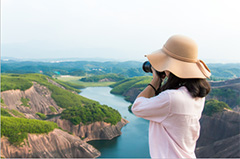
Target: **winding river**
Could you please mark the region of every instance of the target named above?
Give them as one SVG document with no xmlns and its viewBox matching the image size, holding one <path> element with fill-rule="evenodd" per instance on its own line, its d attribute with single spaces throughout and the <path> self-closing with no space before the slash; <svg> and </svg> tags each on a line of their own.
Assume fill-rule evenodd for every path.
<svg viewBox="0 0 240 159">
<path fill-rule="evenodd" d="M 150 158 L 149 152 L 148 141 L 148 128 L 149 122 L 146 120 L 137 117 L 128 111 L 128 107 L 131 103 L 124 100 L 123 96 L 114 95 L 110 93 L 111 87 L 87 87 L 89 88 L 82 89 L 80 95 L 96 101 L 100 102 L 100 104 L 105 104 L 119 111 L 123 118 L 127 119 L 130 122 L 122 128 L 122 135 L 111 140 L 90 141 L 89 143 L 99 150 L 101 154 L 100 158 Z"/>
</svg>

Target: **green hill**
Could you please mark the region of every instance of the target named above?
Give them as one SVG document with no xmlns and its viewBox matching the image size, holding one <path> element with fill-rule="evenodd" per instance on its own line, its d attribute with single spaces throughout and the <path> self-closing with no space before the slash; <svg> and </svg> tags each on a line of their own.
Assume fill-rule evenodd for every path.
<svg viewBox="0 0 240 159">
<path fill-rule="evenodd" d="M 111 93 L 116 94 L 118 94 L 122 95 L 123 94 L 127 91 L 132 88 L 138 88 L 139 90 L 143 90 L 147 85 L 148 84 L 151 82 L 152 78 L 153 77 L 147 76 L 142 76 L 140 77 L 136 77 L 125 79 L 116 83 L 110 86 L 114 89 L 111 90 Z"/>
<path fill-rule="evenodd" d="M 55 85 L 48 81 L 48 79 L 55 80 L 52 78 L 44 75 L 38 74 L 3 74 L 1 78 L 2 79 L 1 83 L 3 88 L 1 91 L 9 90 L 10 89 L 18 89 L 25 90 L 31 87 L 33 81 L 45 86 L 52 92 L 51 96 L 57 104 L 59 106 L 63 108 L 65 108 L 65 110 L 63 118 L 73 121 L 72 118 L 75 117 L 70 114 L 68 116 L 68 113 L 72 113 L 73 108 L 74 109 L 78 110 L 79 109 L 83 109 L 84 106 L 84 111 L 82 111 L 78 112 L 78 115 L 82 117 L 86 114 L 90 114 L 94 120 L 90 119 L 92 118 L 86 118 L 89 120 L 84 120 L 84 123 L 89 123 L 87 124 L 97 121 L 104 121 L 112 124 L 116 124 L 116 121 L 120 121 L 121 120 L 121 116 L 118 112 L 116 113 L 112 113 L 112 108 L 111 108 L 107 106 L 104 107 L 103 116 L 102 118 L 97 118 L 97 113 L 93 113 L 102 107 L 98 102 L 88 99 L 77 94 L 72 93 L 72 91 L 76 89 L 69 86 L 67 88 L 68 90 L 63 89 Z M 83 120 L 77 120 L 73 122 L 75 123 L 73 124 L 78 124 Z M 67 86 L 62 83 L 58 81 L 54 81 L 59 83 L 60 85 Z M 87 108 L 91 106 L 95 106 L 90 109 Z M 75 122 L 78 121 L 78 123 Z"/>
<path fill-rule="evenodd" d="M 113 88 L 111 91 L 111 93 L 125 96 L 125 100 L 132 102 L 133 102 L 137 95 L 151 82 L 152 78 L 153 77 L 147 76 L 143 76 L 139 77 L 134 77 L 125 79 L 116 83 L 112 85 L 109 86 Z"/>
</svg>

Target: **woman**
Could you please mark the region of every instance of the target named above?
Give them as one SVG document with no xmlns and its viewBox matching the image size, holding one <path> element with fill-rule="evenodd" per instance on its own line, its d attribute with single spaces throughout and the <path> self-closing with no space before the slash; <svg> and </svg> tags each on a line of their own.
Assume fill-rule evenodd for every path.
<svg viewBox="0 0 240 159">
<path fill-rule="evenodd" d="M 210 92 L 210 86 L 206 80 L 211 74 L 205 63 L 197 59 L 198 53 L 197 44 L 191 39 L 187 37 L 179 35 L 176 35 L 169 38 L 162 49 L 156 51 L 151 54 L 147 55 L 147 57 L 152 66 L 153 75 L 153 79 L 149 85 L 139 94 L 132 107 L 132 112 L 137 116 L 145 119 L 150 120 L 149 131 L 149 140 L 150 154 L 152 158 L 196 158 L 194 151 L 195 151 L 196 142 L 199 136 L 200 128 L 199 120 L 204 107 L 205 97 Z M 161 88 L 162 79 L 156 73 L 156 71 L 160 72 L 164 71 L 168 79 L 166 83 Z M 160 86 L 160 92 L 157 96 L 157 91 Z"/>
</svg>

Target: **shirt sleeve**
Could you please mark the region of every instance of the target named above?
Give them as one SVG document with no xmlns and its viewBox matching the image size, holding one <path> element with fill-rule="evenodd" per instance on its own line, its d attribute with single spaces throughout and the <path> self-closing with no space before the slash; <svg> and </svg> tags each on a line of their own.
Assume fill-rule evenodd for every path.
<svg viewBox="0 0 240 159">
<path fill-rule="evenodd" d="M 162 92 L 157 96 L 149 98 L 142 97 L 138 97 L 134 102 L 132 107 L 132 111 L 136 116 L 149 120 L 157 122 L 162 122 L 168 115 L 170 111 L 170 98 L 168 93 L 166 92 Z"/>
</svg>

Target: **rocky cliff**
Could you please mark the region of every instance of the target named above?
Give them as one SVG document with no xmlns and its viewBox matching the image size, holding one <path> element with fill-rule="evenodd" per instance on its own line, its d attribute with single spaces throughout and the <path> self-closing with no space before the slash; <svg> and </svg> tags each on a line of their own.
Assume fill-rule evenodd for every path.
<svg viewBox="0 0 240 159">
<path fill-rule="evenodd" d="M 239 134 L 232 137 L 227 138 L 219 141 L 213 142 L 212 144 L 205 146 L 199 147 L 196 149 L 196 153 L 197 157 L 202 158 L 240 158 L 240 153 L 239 149 L 240 145 L 240 134 Z"/>
<path fill-rule="evenodd" d="M 139 93 L 140 95 L 141 90 L 138 88 L 129 88 L 131 89 L 127 90 L 126 91 L 123 95 L 127 101 L 131 102 L 132 103 L 133 103 L 138 95 Z"/>
<path fill-rule="evenodd" d="M 25 114 L 27 117 L 32 118 L 39 118 L 35 114 L 38 112 L 45 114 L 57 114 L 61 112 L 62 110 L 51 97 L 51 91 L 44 86 L 43 86 L 35 82 L 33 82 L 33 86 L 30 88 L 24 91 L 18 90 L 9 90 L 2 92 L 1 93 L 1 97 L 9 109 L 14 109 L 19 111 Z M 29 99 L 28 106 L 26 106 L 22 105 L 22 101 L 21 100 L 22 98 Z M 57 112 L 52 112 L 50 108 L 50 106 L 54 107 L 56 111 Z"/>
<path fill-rule="evenodd" d="M 240 114 L 239 112 L 229 111 L 227 110 L 222 112 L 214 114 L 211 116 L 207 116 L 203 115 L 200 121 L 201 127 L 200 136 L 198 141 L 197 142 L 197 146 L 196 153 L 197 157 L 240 157 L 240 153 L 239 149 L 240 143 Z"/>
<path fill-rule="evenodd" d="M 8 158 L 17 158 L 24 157 L 33 158 L 35 157 L 44 158 L 52 157 L 57 158 L 63 158 L 96 157 L 100 155 L 100 153 L 90 145 L 86 143 L 86 141 L 93 140 L 97 140 L 104 139 L 109 140 L 120 135 L 121 135 L 121 128 L 127 124 L 127 120 L 123 119 L 115 125 L 103 122 L 97 122 L 87 125 L 73 125 L 70 121 L 66 120 L 60 120 L 60 116 L 50 119 L 55 122 L 63 129 L 73 134 L 73 136 L 61 130 L 57 129 L 50 133 L 41 135 L 31 134 L 28 135 L 28 139 L 23 146 L 19 147 L 15 147 L 9 143 L 6 137 L 1 138 L 1 156 Z M 17 110 L 25 115 L 26 118 L 31 118 L 40 119 L 36 114 L 38 112 L 42 113 L 46 115 L 60 114 L 63 110 L 56 103 L 51 97 L 51 91 L 46 87 L 35 82 L 33 82 L 33 86 L 25 91 L 17 90 L 8 90 L 1 93 L 1 97 L 5 104 L 0 106 L 8 109 L 12 109 Z M 22 99 L 27 99 L 27 106 L 23 103 Z M 51 80 L 47 81 L 51 83 L 60 87 L 60 86 L 55 83 Z M 51 108 L 55 108 L 57 112 L 52 112 Z"/>
<path fill-rule="evenodd" d="M 79 137 L 71 135 L 59 129 L 53 129 L 55 130 L 47 134 L 43 134 L 39 135 L 35 134 L 30 134 L 28 135 L 28 139 L 29 140 L 25 141 L 24 145 L 20 147 L 16 147 L 10 144 L 7 139 L 6 137 L 1 138 L 1 155 L 2 157 L 11 158 L 82 158 L 80 157 L 89 158 L 94 158 L 100 156 L 100 152 L 90 145 L 85 142 L 82 141 Z"/>
<path fill-rule="evenodd" d="M 70 121 L 62 119 L 59 118 L 61 117 L 55 117 L 49 120 L 57 123 L 59 127 L 60 127 L 65 130 L 72 133 L 77 136 L 78 136 L 84 140 L 84 141 L 97 140 L 109 140 L 113 139 L 113 138 L 121 135 L 121 128 L 127 124 L 128 122 L 127 120 L 123 119 L 115 125 L 111 125 L 110 123 L 101 122 L 97 122 L 86 125 L 81 124 L 77 125 L 72 124 Z"/>
</svg>

